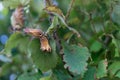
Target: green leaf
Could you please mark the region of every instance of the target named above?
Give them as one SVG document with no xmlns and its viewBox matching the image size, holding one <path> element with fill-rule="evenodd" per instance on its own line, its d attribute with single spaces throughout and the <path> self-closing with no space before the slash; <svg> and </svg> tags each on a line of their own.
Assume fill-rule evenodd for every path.
<svg viewBox="0 0 120 80">
<path fill-rule="evenodd" d="M 59 57 L 59 60 L 57 61 L 59 61 L 56 67 L 52 70 L 53 74 L 57 77 L 58 80 L 72 80 L 72 76 L 67 72 L 69 71 L 64 68 L 64 63 L 61 57 Z"/>
<path fill-rule="evenodd" d="M 11 50 L 14 48 L 19 47 L 17 48 L 21 50 L 20 51 L 24 52 L 28 52 L 25 50 L 27 50 L 27 46 L 29 42 L 29 41 L 28 37 L 27 37 L 23 35 L 21 35 L 23 34 L 19 32 L 15 32 L 15 33 L 11 35 L 6 44 L 4 49 L 4 53 L 11 53 Z"/>
<path fill-rule="evenodd" d="M 23 74 L 19 76 L 17 80 L 39 80 L 41 76 L 42 75 L 38 73 L 32 74 L 25 72 L 27 73 L 23 73 Z"/>
<path fill-rule="evenodd" d="M 89 0 L 76 0 L 76 5 L 80 6 L 81 11 L 82 10 L 87 10 L 85 11 L 90 12 L 97 8 L 97 1 L 93 0 L 87 1 Z"/>
<path fill-rule="evenodd" d="M 112 36 L 113 40 L 112 38 L 112 42 L 115 46 L 115 57 L 119 57 L 120 55 L 119 54 L 120 50 L 118 49 L 120 49 L 120 45 L 118 44 L 120 44 L 120 40 L 115 38 Z"/>
<path fill-rule="evenodd" d="M 39 79 L 41 80 L 58 80 L 54 74 L 50 74 L 50 75 L 42 77 L 42 78 Z"/>
<path fill-rule="evenodd" d="M 66 64 L 65 63 L 64 67 L 69 69 L 69 71 L 70 71 L 77 74 L 83 74 L 87 69 L 87 62 L 86 62 L 90 56 L 90 54 L 87 48 L 85 47 L 80 47 L 76 45 L 67 45 L 67 43 L 64 47 L 64 53 L 63 60 Z"/>
<path fill-rule="evenodd" d="M 10 71 L 12 65 L 10 64 L 12 63 L 7 63 L 1 66 L 0 77 L 3 76 L 7 75 Z"/>
<path fill-rule="evenodd" d="M 3 1 L 2 2 L 3 6 L 6 7 L 15 8 L 21 5 L 25 6 L 26 5 L 29 3 L 30 3 L 31 0 L 5 0 Z"/>
<path fill-rule="evenodd" d="M 90 51 L 97 52 L 102 48 L 102 44 L 100 42 L 96 41 L 91 45 L 90 50 Z"/>
<path fill-rule="evenodd" d="M 30 3 L 31 0 L 19 0 L 22 5 L 26 5 Z"/>
<path fill-rule="evenodd" d="M 15 33 L 13 33 L 9 38 L 5 46 L 5 50 L 3 50 L 7 53 L 11 53 L 11 49 L 12 49 L 18 46 L 18 40 L 22 38 L 22 37 L 21 33 L 17 32 Z"/>
<path fill-rule="evenodd" d="M 98 79 L 103 77 L 107 76 L 107 69 L 108 63 L 106 58 L 105 60 L 103 60 L 99 62 L 97 71 L 96 75 Z"/>
<path fill-rule="evenodd" d="M 115 38 L 120 40 L 120 30 L 115 30 L 115 32 L 113 34 Z"/>
<path fill-rule="evenodd" d="M 114 77 L 119 77 L 120 79 L 120 61 L 115 61 L 117 62 L 113 62 L 108 68 L 109 73 L 111 77 L 116 76 Z"/>
<path fill-rule="evenodd" d="M 6 7 L 15 8 L 20 5 L 20 4 L 19 0 L 6 0 L 2 1 L 3 6 Z"/>
<path fill-rule="evenodd" d="M 88 69 L 84 75 L 84 76 L 83 80 L 95 80 L 95 76 L 96 68 L 94 67 L 88 67 Z"/>
<path fill-rule="evenodd" d="M 50 44 L 52 48 L 52 52 L 45 52 L 40 49 L 40 43 L 39 39 L 36 39 L 32 40 L 32 41 L 29 46 L 29 51 L 31 54 L 32 59 L 35 65 L 42 71 L 46 71 L 55 67 L 57 63 L 57 59 L 56 46 L 54 41 L 52 40 L 50 40 Z"/>
<path fill-rule="evenodd" d="M 58 17 L 56 16 L 55 15 L 52 21 L 52 23 L 48 29 L 46 33 L 50 33 L 49 34 L 53 33 L 53 31 L 57 29 L 59 22 L 58 21 Z"/>
<path fill-rule="evenodd" d="M 19 43 L 18 48 L 20 51 L 20 52 L 27 53 L 28 47 L 29 41 L 30 43 L 29 37 L 25 36 L 21 39 L 20 39 Z"/>
<path fill-rule="evenodd" d="M 53 71 L 54 75 L 56 75 L 57 79 L 60 80 L 72 80 L 72 78 L 68 73 L 68 72 L 63 69 L 60 69 L 62 66 L 60 68 Z"/>
<path fill-rule="evenodd" d="M 5 51 L 4 49 L 5 53 L 11 53 L 11 49 L 12 49 L 18 46 L 19 42 L 19 38 L 20 40 L 23 36 L 22 37 L 21 33 L 17 32 L 13 34 L 12 34 L 8 40 L 5 46 Z"/>
<path fill-rule="evenodd" d="M 120 4 L 119 6 L 120 2 L 117 3 L 119 4 L 116 4 L 113 8 L 113 10 L 111 16 L 112 20 L 119 25 L 120 25 L 120 14 L 119 16 L 120 12 Z"/>
<path fill-rule="evenodd" d="M 44 5 L 44 0 L 31 0 L 30 7 L 32 7 L 33 10 L 34 10 L 34 12 L 37 12 L 39 14 L 39 16 L 42 16 L 43 17 L 43 14 L 44 12 L 43 9 L 44 9 L 45 5 Z M 45 16 L 44 17 L 45 17 Z"/>
</svg>

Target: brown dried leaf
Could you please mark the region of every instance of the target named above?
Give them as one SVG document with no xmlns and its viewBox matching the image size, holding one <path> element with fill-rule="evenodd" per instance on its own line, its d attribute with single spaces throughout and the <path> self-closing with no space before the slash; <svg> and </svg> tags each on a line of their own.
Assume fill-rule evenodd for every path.
<svg viewBox="0 0 120 80">
<path fill-rule="evenodd" d="M 13 13 L 11 17 L 11 23 L 13 30 L 19 30 L 23 27 L 24 21 L 23 17 L 24 17 L 23 7 L 21 6 L 20 6 L 17 8 L 16 9 Z"/>
<path fill-rule="evenodd" d="M 38 38 L 43 36 L 44 33 L 39 29 L 26 28 L 25 30 L 24 28 L 24 32 L 31 35 L 35 37 L 39 37 Z"/>
<path fill-rule="evenodd" d="M 35 29 L 28 28 L 24 29 L 24 33 L 25 31 L 26 33 L 31 35 L 40 39 L 41 46 L 41 50 L 49 52 L 51 52 L 51 48 L 49 44 L 49 42 L 47 38 L 43 32 L 39 29 Z"/>
<path fill-rule="evenodd" d="M 49 52 L 51 52 L 51 48 L 49 44 L 48 39 L 44 36 L 43 35 L 40 39 L 41 46 L 41 50 Z"/>
</svg>

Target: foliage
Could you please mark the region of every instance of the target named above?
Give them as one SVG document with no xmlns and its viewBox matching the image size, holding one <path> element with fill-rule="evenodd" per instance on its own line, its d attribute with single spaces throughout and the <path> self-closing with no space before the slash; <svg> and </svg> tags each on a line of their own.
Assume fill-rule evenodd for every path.
<svg viewBox="0 0 120 80">
<path fill-rule="evenodd" d="M 120 78 L 120 20 L 120 0 L 2 0 L 1 2 L 4 7 L 0 12 L 0 70 L 0 80 L 119 80 Z M 13 21 L 14 25 L 11 24 Z M 21 23 L 23 25 L 20 25 L 20 21 Z M 9 37 L 7 41 L 7 36 Z M 19 30 L 18 28 L 19 25 Z"/>
<path fill-rule="evenodd" d="M 63 60 L 65 63 L 64 67 L 69 69 L 72 73 L 77 74 L 82 74 L 86 71 L 87 65 L 86 61 L 87 61 L 90 56 L 90 55 L 87 48 L 83 47 L 80 47 L 75 45 L 69 46 L 70 45 L 65 45 L 64 48 L 64 53 Z"/>
<path fill-rule="evenodd" d="M 58 61 L 57 60 L 56 48 L 55 50 L 56 47 L 55 44 L 52 40 L 50 43 L 53 50 L 51 51 L 53 52 L 44 52 L 40 50 L 40 45 L 38 40 L 32 40 L 32 41 L 29 46 L 30 46 L 29 51 L 31 53 L 31 57 L 36 65 L 37 67 L 38 65 L 38 68 L 42 71 L 48 71 L 50 69 L 54 68 L 56 65 Z"/>
</svg>

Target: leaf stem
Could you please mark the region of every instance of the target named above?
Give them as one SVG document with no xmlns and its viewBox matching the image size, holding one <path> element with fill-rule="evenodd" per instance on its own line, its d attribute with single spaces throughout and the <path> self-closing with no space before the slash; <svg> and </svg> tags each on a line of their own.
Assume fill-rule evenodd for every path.
<svg viewBox="0 0 120 80">
<path fill-rule="evenodd" d="M 68 18 L 73 7 L 73 5 L 75 1 L 76 0 L 71 0 L 67 13 L 65 17 L 65 20 Z"/>
<path fill-rule="evenodd" d="M 71 27 L 67 26 L 68 29 L 74 33 L 77 34 L 78 39 L 80 37 L 81 37 L 80 33 L 75 29 Z"/>
</svg>

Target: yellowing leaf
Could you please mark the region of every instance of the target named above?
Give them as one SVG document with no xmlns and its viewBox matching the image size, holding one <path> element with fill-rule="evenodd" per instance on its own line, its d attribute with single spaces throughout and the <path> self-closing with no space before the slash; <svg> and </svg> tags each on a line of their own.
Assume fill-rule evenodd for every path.
<svg viewBox="0 0 120 80">
<path fill-rule="evenodd" d="M 60 9 L 56 6 L 51 5 L 53 6 L 48 6 L 45 8 L 43 9 L 45 10 L 49 13 L 51 13 L 56 16 L 58 16 L 58 17 L 64 26 L 66 27 L 71 31 L 76 34 L 77 34 L 78 37 L 80 37 L 80 35 L 78 31 L 71 27 L 67 25 L 67 23 L 65 21 L 65 17 Z"/>
<path fill-rule="evenodd" d="M 64 20 L 65 18 L 65 17 L 60 9 L 56 6 L 52 5 L 53 6 L 48 6 L 43 10 L 45 10 L 51 13 L 60 15 Z"/>
</svg>

